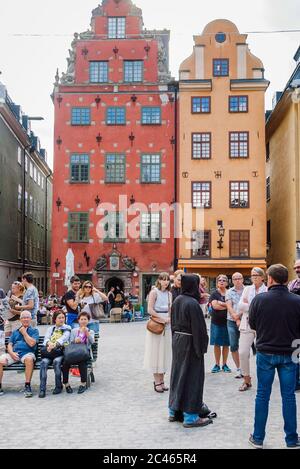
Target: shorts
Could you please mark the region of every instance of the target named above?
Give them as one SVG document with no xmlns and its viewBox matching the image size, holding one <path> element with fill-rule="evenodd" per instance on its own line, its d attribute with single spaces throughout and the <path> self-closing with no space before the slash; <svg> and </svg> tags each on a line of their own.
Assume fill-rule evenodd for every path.
<svg viewBox="0 0 300 469">
<path fill-rule="evenodd" d="M 27 353 L 29 354 L 24 355 L 21 359 L 17 361 L 13 360 L 11 356 L 8 354 L 4 354 L 1 356 L 0 357 L 0 361 L 6 360 L 7 361 L 7 365 L 4 366 L 10 366 L 14 364 L 20 363 L 20 361 L 23 365 L 25 361 L 28 358 L 32 358 L 35 363 L 36 359 L 36 355 L 32 353 Z"/>
<path fill-rule="evenodd" d="M 222 347 L 223 346 L 229 347 L 230 346 L 229 337 L 228 333 L 227 326 L 219 326 L 212 323 L 211 324 L 211 328 L 210 345 Z"/>
<path fill-rule="evenodd" d="M 228 320 L 227 323 L 228 332 L 230 344 L 230 351 L 233 352 L 237 352 L 239 349 L 239 343 L 240 333 L 238 328 L 235 322 L 233 321 Z"/>
</svg>

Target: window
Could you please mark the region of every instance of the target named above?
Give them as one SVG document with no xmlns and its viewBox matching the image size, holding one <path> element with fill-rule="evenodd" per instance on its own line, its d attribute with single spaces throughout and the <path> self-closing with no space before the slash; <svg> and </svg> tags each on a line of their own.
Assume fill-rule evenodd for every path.
<svg viewBox="0 0 300 469">
<path fill-rule="evenodd" d="M 230 231 L 230 257 L 241 258 L 245 258 L 250 257 L 250 232 L 248 231 Z"/>
<path fill-rule="evenodd" d="M 249 133 L 247 132 L 230 132 L 230 158 L 248 158 L 249 156 Z"/>
<path fill-rule="evenodd" d="M 125 183 L 125 155 L 119 154 L 110 154 L 106 155 L 106 183 Z"/>
<path fill-rule="evenodd" d="M 110 212 L 112 213 L 105 212 L 107 222 L 104 227 L 105 235 L 104 242 L 110 242 L 114 241 L 116 242 L 125 241 L 125 228 L 124 213 L 120 212 Z"/>
<path fill-rule="evenodd" d="M 29 215 L 32 220 L 33 217 L 33 198 L 30 194 L 29 201 Z"/>
<path fill-rule="evenodd" d="M 214 77 L 223 76 L 228 76 L 229 74 L 229 59 L 214 59 L 213 62 L 213 75 Z"/>
<path fill-rule="evenodd" d="M 193 133 L 192 136 L 192 158 L 195 159 L 210 159 L 211 157 L 211 133 Z"/>
<path fill-rule="evenodd" d="M 33 178 L 33 165 L 31 161 L 30 162 L 30 177 Z"/>
<path fill-rule="evenodd" d="M 211 98 L 209 97 L 193 97 L 192 100 L 192 113 L 210 113 L 211 111 Z"/>
<path fill-rule="evenodd" d="M 79 107 L 77 108 L 73 108 L 72 111 L 72 125 L 90 125 L 91 121 L 91 113 L 90 108 Z"/>
<path fill-rule="evenodd" d="M 28 193 L 29 192 L 25 191 L 25 215 L 27 218 L 28 214 Z"/>
<path fill-rule="evenodd" d="M 21 213 L 22 209 L 22 187 L 20 184 L 18 187 L 18 211 L 20 211 Z"/>
<path fill-rule="evenodd" d="M 192 183 L 192 194 L 193 208 L 211 208 L 211 182 L 196 182 Z"/>
<path fill-rule="evenodd" d="M 78 242 L 78 243 L 82 242 L 84 243 L 88 242 L 88 235 L 89 213 L 83 213 L 77 212 L 79 213 L 69 213 L 69 221 L 68 225 L 69 237 L 69 243 L 75 242 L 74 243 Z"/>
<path fill-rule="evenodd" d="M 270 145 L 269 141 L 266 145 L 266 161 L 268 162 L 270 159 Z"/>
<path fill-rule="evenodd" d="M 161 213 L 145 213 L 141 215 L 141 227 L 140 234 L 142 242 L 161 242 Z"/>
<path fill-rule="evenodd" d="M 141 183 L 161 183 L 161 156 L 158 154 L 149 154 L 145 155 L 142 155 L 141 160 Z"/>
<path fill-rule="evenodd" d="M 247 113 L 248 111 L 248 96 L 230 96 L 229 99 L 229 112 L 234 113 Z"/>
<path fill-rule="evenodd" d="M 89 160 L 89 155 L 87 154 L 74 154 L 72 155 L 71 156 L 71 162 L 70 166 L 71 170 L 71 175 L 70 182 L 73 183 L 88 183 L 89 181 L 89 167 L 90 169 Z"/>
<path fill-rule="evenodd" d="M 193 231 L 192 234 L 192 257 L 203 258 L 210 258 L 211 256 L 211 232 L 209 231 Z"/>
<path fill-rule="evenodd" d="M 108 37 L 109 39 L 113 39 L 117 38 L 119 39 L 123 39 L 125 38 L 126 28 L 126 18 L 124 17 L 112 17 L 108 18 Z"/>
<path fill-rule="evenodd" d="M 44 189 L 44 178 L 42 174 L 41 176 L 41 187 L 43 191 Z"/>
<path fill-rule="evenodd" d="M 160 107 L 144 107 L 142 110 L 142 124 L 145 125 L 160 125 L 161 123 L 161 111 Z"/>
<path fill-rule="evenodd" d="M 267 202 L 270 202 L 271 198 L 271 186 L 270 177 L 268 177 L 266 181 L 266 194 Z"/>
<path fill-rule="evenodd" d="M 109 125 L 125 125 L 126 123 L 126 109 L 122 107 L 110 107 L 107 109 L 106 120 L 106 124 Z"/>
<path fill-rule="evenodd" d="M 27 174 L 28 170 L 28 158 L 25 154 L 25 171 Z"/>
<path fill-rule="evenodd" d="M 37 183 L 39 187 L 41 184 L 41 175 L 39 171 L 38 170 L 37 179 Z"/>
<path fill-rule="evenodd" d="M 245 181 L 239 181 L 235 182 L 230 182 L 230 208 L 249 208 L 249 182 Z"/>
<path fill-rule="evenodd" d="M 89 69 L 90 75 L 90 82 L 93 83 L 107 83 L 108 81 L 108 62 L 104 61 L 93 61 L 91 62 L 90 63 L 90 71 Z"/>
<path fill-rule="evenodd" d="M 127 82 L 142 82 L 143 80 L 144 62 L 142 61 L 124 61 L 124 81 Z"/>
<path fill-rule="evenodd" d="M 21 165 L 22 165 L 22 151 L 20 147 L 18 147 L 17 157 L 18 159 L 18 164 Z"/>
</svg>

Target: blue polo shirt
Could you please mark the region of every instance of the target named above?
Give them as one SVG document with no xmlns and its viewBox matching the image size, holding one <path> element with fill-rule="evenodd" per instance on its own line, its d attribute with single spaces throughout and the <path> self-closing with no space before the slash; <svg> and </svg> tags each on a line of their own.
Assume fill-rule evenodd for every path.
<svg viewBox="0 0 300 469">
<path fill-rule="evenodd" d="M 32 338 L 36 340 L 36 344 L 34 347 L 30 347 L 26 342 L 23 336 L 19 331 L 19 330 L 14 331 L 9 340 L 9 342 L 13 347 L 13 351 L 18 354 L 21 359 L 24 356 L 29 353 L 33 353 L 35 354 L 37 347 L 37 346 L 39 339 L 39 333 L 38 329 L 35 329 L 31 327 L 29 327 L 27 331 L 28 335 Z"/>
</svg>

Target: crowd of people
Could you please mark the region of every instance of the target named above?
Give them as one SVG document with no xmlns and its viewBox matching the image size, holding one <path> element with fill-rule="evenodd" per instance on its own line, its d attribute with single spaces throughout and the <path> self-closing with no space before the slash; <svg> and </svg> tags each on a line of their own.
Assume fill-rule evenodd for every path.
<svg viewBox="0 0 300 469">
<path fill-rule="evenodd" d="M 300 260 L 295 263 L 296 278 L 288 284 L 288 268 L 278 264 L 270 267 L 266 273 L 260 268 L 256 267 L 251 270 L 251 285 L 245 286 L 243 275 L 237 272 L 232 275 L 230 287 L 228 277 L 222 273 L 216 279 L 216 289 L 209 291 L 205 279 L 199 275 L 176 271 L 173 276 L 162 272 L 148 295 L 148 314 L 150 318 L 147 324 L 144 361 L 144 368 L 153 373 L 153 387 L 155 392 L 161 394 L 170 391 L 169 402 L 169 422 L 182 422 L 185 428 L 203 427 L 211 424 L 216 416 L 203 401 L 205 378 L 205 357 L 209 344 L 213 347 L 215 363 L 211 371 L 214 375 L 222 372 L 228 374 L 232 373 L 228 363 L 229 352 L 236 367 L 235 378 L 240 380 L 239 393 L 252 390 L 250 362 L 251 348 L 257 356 L 257 387 L 254 430 L 249 439 L 250 444 L 256 448 L 262 448 L 265 439 L 270 397 L 276 370 L 279 377 L 287 447 L 292 448 L 300 447 L 297 429 L 296 404 L 295 392 L 300 390 L 299 365 L 300 321 Z M 45 316 L 50 316 L 52 324 L 47 330 L 41 351 L 40 380 L 39 398 L 45 398 L 47 391 L 47 373 L 49 366 L 53 366 L 55 378 L 54 396 L 62 393 L 64 387 L 67 394 L 73 393 L 69 380 L 69 372 L 81 378 L 78 395 L 87 391 L 87 374 L 91 348 L 100 329 L 100 320 L 114 308 L 121 308 L 125 320 L 132 321 L 132 306 L 119 287 L 112 287 L 107 295 L 95 287 L 91 281 L 81 282 L 77 276 L 72 277 L 70 287 L 61 299 L 53 295 L 45 299 L 35 287 L 33 273 L 23 274 L 21 281 L 14 282 L 7 294 L 0 288 L 0 397 L 4 394 L 2 386 L 4 368 L 20 362 L 25 365 L 25 379 L 24 394 L 26 398 L 32 397 L 31 383 L 39 338 L 38 322 Z M 164 376 L 171 370 L 169 390 Z M 9 339 L 7 350 L 4 345 L 4 337 Z M 210 319 L 210 335 L 208 331 L 206 318 Z"/>
<path fill-rule="evenodd" d="M 25 364 L 25 379 L 24 394 L 26 398 L 33 397 L 31 383 L 39 338 L 40 337 L 38 327 L 44 318 L 49 327 L 46 333 L 41 351 L 40 378 L 40 385 L 39 398 L 45 398 L 47 389 L 47 371 L 50 365 L 54 367 L 55 383 L 54 395 L 60 394 L 64 387 L 68 394 L 74 393 L 69 383 L 69 373 L 82 379 L 78 391 L 79 395 L 87 390 L 87 373 L 91 347 L 95 339 L 95 334 L 99 334 L 100 328 L 100 320 L 108 316 L 113 308 L 120 308 L 124 321 L 130 322 L 133 318 L 133 308 L 130 300 L 119 287 L 112 287 L 107 295 L 95 287 L 91 281 L 86 281 L 82 283 L 79 277 L 73 276 L 70 282 L 70 287 L 62 297 L 51 295 L 45 298 L 43 292 L 39 292 L 34 285 L 34 275 L 29 272 L 23 275 L 21 281 L 13 282 L 10 291 L 6 293 L 0 288 L 0 397 L 4 394 L 2 384 L 4 367 L 19 363 Z M 69 361 L 67 355 L 71 349 L 70 344 L 82 345 L 82 355 L 78 354 L 79 347 L 76 347 L 77 353 L 77 360 Z M 9 338 L 7 351 L 5 347 L 5 338 Z"/>
<path fill-rule="evenodd" d="M 216 280 L 216 289 L 209 294 L 204 280 L 200 276 L 177 271 L 172 278 L 168 273 L 161 273 L 149 297 L 148 311 L 152 318 L 147 325 L 144 362 L 144 368 L 153 373 L 154 391 L 161 394 L 169 390 L 165 383 L 165 375 L 171 369 L 169 405 L 169 422 L 181 421 L 186 428 L 203 427 L 212 423 L 217 414 L 211 412 L 203 402 L 203 394 L 205 378 L 205 356 L 209 344 L 214 347 L 215 364 L 211 372 L 217 374 L 223 372 L 229 374 L 233 372 L 228 365 L 229 351 L 236 366 L 235 378 L 243 380 L 238 389 L 240 393 L 251 390 L 252 386 L 250 363 L 251 348 L 257 356 L 257 392 L 255 404 L 255 415 L 254 432 L 250 435 L 249 442 L 253 447 L 261 449 L 265 440 L 270 398 L 275 374 L 278 373 L 283 406 L 284 428 L 287 448 L 300 448 L 297 430 L 296 401 L 295 392 L 300 389 L 299 370 L 300 310 L 300 260 L 295 263 L 296 279 L 288 283 L 289 276 L 288 269 L 281 265 L 271 266 L 266 273 L 260 268 L 253 268 L 251 274 L 251 285 L 245 287 L 243 275 L 239 272 L 233 273 L 232 280 L 233 285 L 230 289 L 227 275 L 220 274 Z M 209 339 L 205 318 L 209 315 L 211 319 Z"/>
</svg>

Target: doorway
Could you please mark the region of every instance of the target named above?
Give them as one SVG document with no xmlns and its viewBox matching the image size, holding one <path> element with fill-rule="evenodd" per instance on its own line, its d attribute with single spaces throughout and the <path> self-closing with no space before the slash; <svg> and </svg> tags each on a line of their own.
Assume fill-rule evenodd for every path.
<svg viewBox="0 0 300 469">
<path fill-rule="evenodd" d="M 105 288 L 106 292 L 109 292 L 112 287 L 117 288 L 117 287 L 122 291 L 124 292 L 124 283 L 120 278 L 116 277 L 113 277 L 106 281 Z"/>
<path fill-rule="evenodd" d="M 158 278 L 158 274 L 156 275 L 143 275 L 142 286 L 142 303 L 145 313 L 147 313 L 147 302 L 148 296 L 152 288 L 155 284 Z"/>
</svg>

